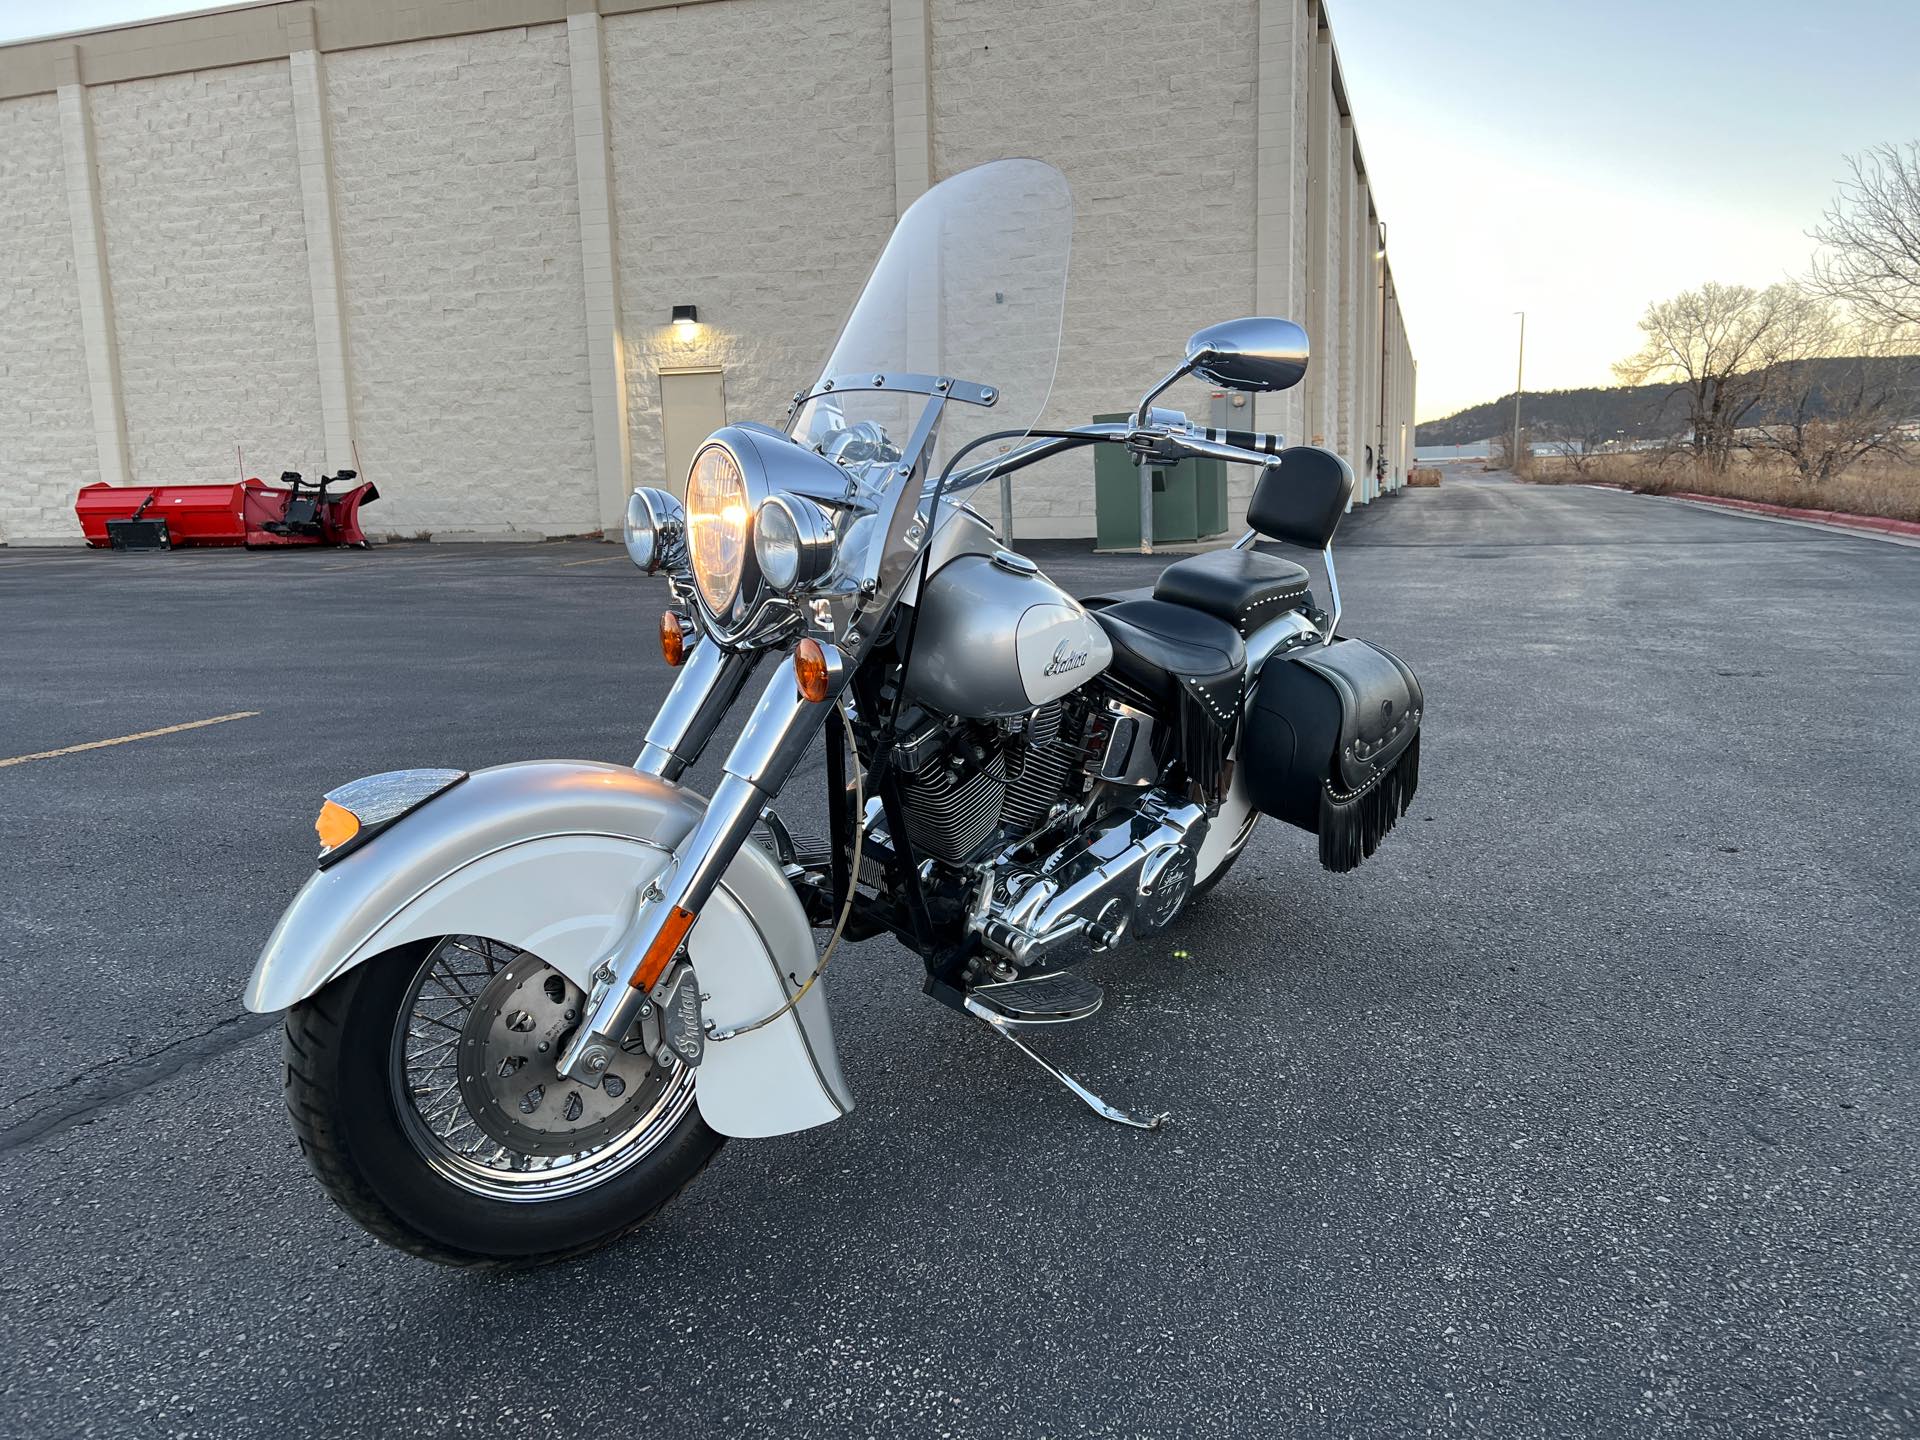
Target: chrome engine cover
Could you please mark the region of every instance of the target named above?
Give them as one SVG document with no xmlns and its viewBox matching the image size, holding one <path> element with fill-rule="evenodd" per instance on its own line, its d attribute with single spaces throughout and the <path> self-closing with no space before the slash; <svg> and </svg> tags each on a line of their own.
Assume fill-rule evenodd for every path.
<svg viewBox="0 0 1920 1440">
<path fill-rule="evenodd" d="M 1155 791 L 1144 794 L 1138 807 L 1110 817 L 1061 845 L 1035 867 L 1011 872 L 975 924 L 988 948 L 1018 965 L 1037 963 L 1043 952 L 1082 933 L 1098 948 L 1112 948 L 1134 924 L 1155 930 L 1176 916 L 1192 888 L 1199 851 L 1209 828 L 1204 808 Z"/>
<path fill-rule="evenodd" d="M 971 719 L 988 719 L 1023 715 L 1071 693 L 1108 668 L 1113 653 L 1106 634 L 1080 604 L 1025 561 L 1004 553 L 995 556 L 963 555 L 933 574 L 919 597 L 919 615 L 905 684 L 908 698 L 934 712 Z"/>
</svg>

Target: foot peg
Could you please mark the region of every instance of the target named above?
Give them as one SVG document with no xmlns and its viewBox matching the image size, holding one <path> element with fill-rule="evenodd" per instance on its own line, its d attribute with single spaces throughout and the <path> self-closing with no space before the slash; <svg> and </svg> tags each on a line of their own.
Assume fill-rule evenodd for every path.
<svg viewBox="0 0 1920 1440">
<path fill-rule="evenodd" d="M 823 869 L 831 861 L 831 846 L 827 839 L 805 831 L 797 831 L 786 825 L 772 808 L 762 813 L 755 837 L 780 866 L 797 866 L 803 869 Z"/>
<path fill-rule="evenodd" d="M 1070 970 L 975 987 L 967 993 L 987 1008 L 993 1017 L 1010 1024 L 1023 1025 L 1057 1024 L 1085 1019 L 1099 1010 L 1105 997 L 1099 986 Z"/>
<path fill-rule="evenodd" d="M 1000 1013 L 993 1006 L 979 998 L 982 991 L 1015 990 L 1034 981 L 1012 982 L 1004 985 L 983 987 L 966 995 L 962 1001 L 966 1010 L 1051 1075 L 1102 1118 L 1122 1125 L 1145 1130 L 1158 1130 L 1168 1117 L 1166 1113 L 1147 1115 L 1121 1109 L 1106 1102 L 1071 1076 L 1038 1054 L 1016 1033 L 1023 1024 L 1052 1023 L 1081 1018 L 1098 1008 L 1102 993 L 1089 982 L 1067 975 L 1035 976 L 1035 981 L 1071 980 L 1093 992 L 1092 1006 L 1079 1014 L 1057 1015 L 1052 1019 L 1014 1019 Z"/>
</svg>

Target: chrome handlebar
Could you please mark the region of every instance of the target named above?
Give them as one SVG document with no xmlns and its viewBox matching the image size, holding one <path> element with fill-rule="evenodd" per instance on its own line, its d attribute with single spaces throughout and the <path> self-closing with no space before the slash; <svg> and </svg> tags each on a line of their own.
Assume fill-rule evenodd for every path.
<svg viewBox="0 0 1920 1440">
<path fill-rule="evenodd" d="M 1263 467 L 1275 464 L 1285 438 L 1272 432 L 1245 432 L 1194 426 L 1182 413 L 1154 407 L 1146 424 L 1104 423 L 1083 426 L 1030 442 L 1008 453 L 958 471 L 947 481 L 947 491 L 965 490 L 996 476 L 1006 475 L 1066 451 L 1096 443 L 1119 443 L 1151 463 L 1172 464 L 1186 458 L 1208 458 Z"/>
</svg>

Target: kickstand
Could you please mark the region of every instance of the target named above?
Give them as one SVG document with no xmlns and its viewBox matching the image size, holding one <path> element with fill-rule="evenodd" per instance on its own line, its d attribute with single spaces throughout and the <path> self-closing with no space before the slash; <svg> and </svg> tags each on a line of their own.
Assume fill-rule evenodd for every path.
<svg viewBox="0 0 1920 1440">
<path fill-rule="evenodd" d="M 1168 1113 L 1146 1116 L 1120 1109 L 1106 1102 L 1068 1074 L 1042 1057 L 1015 1033 L 1015 1027 L 990 1011 L 986 1006 L 969 996 L 964 1001 L 965 1009 L 988 1028 L 1013 1045 L 1056 1079 L 1102 1118 L 1123 1125 L 1144 1130 L 1158 1130 L 1168 1117 Z"/>
</svg>

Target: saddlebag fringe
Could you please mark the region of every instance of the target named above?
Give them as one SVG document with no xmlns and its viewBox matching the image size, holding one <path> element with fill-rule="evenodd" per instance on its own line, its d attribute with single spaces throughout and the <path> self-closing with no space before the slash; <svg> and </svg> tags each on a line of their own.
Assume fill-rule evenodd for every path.
<svg viewBox="0 0 1920 1440">
<path fill-rule="evenodd" d="M 1227 761 L 1237 732 L 1237 712 L 1228 724 L 1221 724 L 1209 712 L 1205 704 L 1184 685 L 1180 688 L 1178 723 L 1180 757 L 1190 780 L 1215 803 L 1220 799 Z"/>
<path fill-rule="evenodd" d="M 1322 782 L 1318 819 L 1319 856 L 1324 869 L 1338 873 L 1350 871 L 1372 855 L 1383 837 L 1410 808 L 1418 783 L 1420 742 L 1418 733 L 1394 763 L 1356 791 L 1336 793 L 1331 782 Z"/>
</svg>

